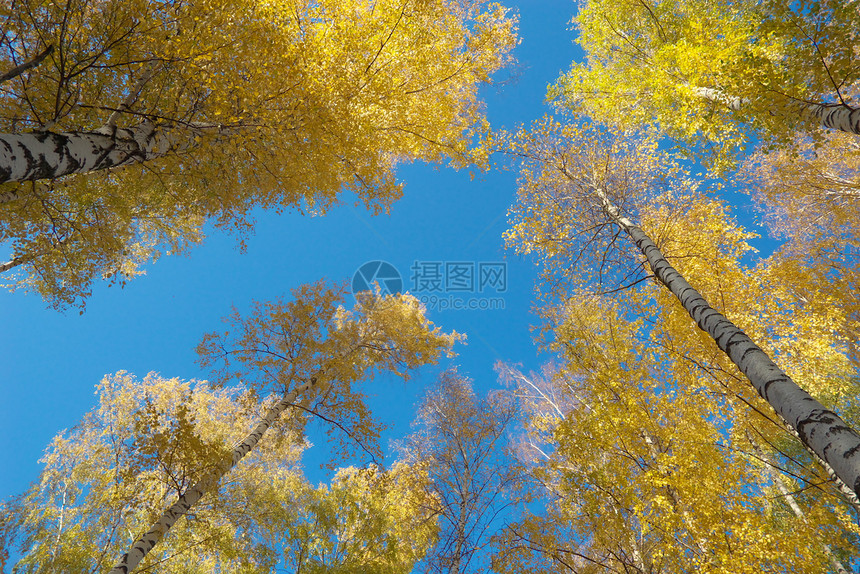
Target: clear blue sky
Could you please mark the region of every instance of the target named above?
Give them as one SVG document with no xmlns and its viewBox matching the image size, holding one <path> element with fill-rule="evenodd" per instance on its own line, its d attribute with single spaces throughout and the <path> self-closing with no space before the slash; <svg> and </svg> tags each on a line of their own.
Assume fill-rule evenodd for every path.
<svg viewBox="0 0 860 574">
<path fill-rule="evenodd" d="M 501 237 L 516 190 L 516 173 L 499 171 L 470 178 L 468 173 L 423 165 L 401 167 L 397 173 L 406 186 L 404 198 L 394 205 L 390 216 L 372 217 L 360 207 L 341 206 L 325 217 L 305 217 L 295 214 L 259 213 L 255 234 L 247 241 L 247 253 L 238 253 L 235 239 L 215 230 L 202 247 L 192 250 L 187 257 L 167 257 L 148 267 L 147 275 L 133 280 L 123 289 L 97 284 L 82 316 L 74 308 L 63 314 L 48 309 L 39 297 L 21 292 L 0 292 L 0 393 L 0 433 L 7 449 L 0 470 L 0 500 L 24 490 L 40 471 L 37 462 L 50 439 L 62 429 L 71 427 L 95 404 L 94 387 L 104 375 L 124 369 L 141 377 L 152 370 L 166 377 L 205 378 L 207 374 L 197 366 L 194 349 L 204 333 L 222 328 L 221 319 L 235 306 L 243 312 L 253 300 L 270 300 L 298 286 L 324 277 L 334 281 L 348 280 L 365 261 L 385 260 L 397 267 L 409 289 L 413 262 L 507 262 L 507 291 L 482 294 L 503 298 L 504 310 L 429 311 L 430 318 L 445 329 L 466 332 L 469 344 L 459 347 L 459 357 L 444 366 L 456 365 L 475 380 L 478 390 L 496 385 L 493 365 L 498 359 L 522 364 L 525 369 L 538 368 L 539 360 L 529 327 L 537 321 L 530 312 L 536 275 L 534 265 L 504 250 Z M 546 87 L 581 54 L 567 25 L 576 7 L 572 0 L 532 0 L 519 4 L 521 43 L 516 52 L 517 66 L 498 77 L 509 81 L 483 89 L 488 115 L 494 126 L 511 128 L 544 115 Z M 435 376 L 428 370 L 406 385 L 386 379 L 374 385 L 376 414 L 394 426 L 385 439 L 400 437 L 408 432 L 416 401 Z M 312 449 L 311 459 L 323 456 L 321 443 Z"/>
</svg>

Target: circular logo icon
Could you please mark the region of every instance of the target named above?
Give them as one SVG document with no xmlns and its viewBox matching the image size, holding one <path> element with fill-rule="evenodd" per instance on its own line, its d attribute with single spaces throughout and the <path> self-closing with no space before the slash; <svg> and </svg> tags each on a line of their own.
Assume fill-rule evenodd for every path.
<svg viewBox="0 0 860 574">
<path fill-rule="evenodd" d="M 352 291 L 354 295 L 365 291 L 374 291 L 373 282 L 378 284 L 382 295 L 392 295 L 402 292 L 403 286 L 403 282 L 399 272 L 393 265 L 385 261 L 368 261 L 360 266 L 353 276 L 352 287 Z"/>
</svg>

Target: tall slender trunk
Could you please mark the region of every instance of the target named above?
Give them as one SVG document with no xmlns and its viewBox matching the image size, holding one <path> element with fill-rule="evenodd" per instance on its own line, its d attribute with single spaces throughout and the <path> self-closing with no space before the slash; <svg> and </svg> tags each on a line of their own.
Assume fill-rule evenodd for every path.
<svg viewBox="0 0 860 574">
<path fill-rule="evenodd" d="M 797 110 L 797 114 L 802 118 L 811 118 L 817 121 L 824 127 L 854 134 L 860 135 L 860 108 L 853 108 L 844 104 L 835 104 L 812 103 L 799 100 L 795 100 L 791 107 Z M 693 87 L 694 93 L 708 100 L 722 104 L 733 110 L 738 111 L 750 103 L 749 99 L 736 97 L 726 94 L 719 89 L 699 87 Z M 784 111 L 771 111 L 775 114 L 785 115 Z"/>
<path fill-rule="evenodd" d="M 709 334 L 730 359 L 747 377 L 757 391 L 792 428 L 796 430 L 800 439 L 834 470 L 836 476 L 856 493 L 860 495 L 860 435 L 835 413 L 827 409 L 800 387 L 777 366 L 762 349 L 758 346 L 739 328 L 708 304 L 701 294 L 690 285 L 679 272 L 670 265 L 654 242 L 629 219 L 621 215 L 602 190 L 592 185 L 591 190 L 600 200 L 606 215 L 630 237 L 644 256 L 657 279 L 673 293 L 701 329 Z M 572 177 L 565 171 L 566 177 Z"/>
<path fill-rule="evenodd" d="M 149 531 L 135 541 L 131 549 L 123 555 L 119 563 L 108 574 L 130 574 L 146 555 L 160 540 L 180 517 L 184 515 L 199 501 L 202 496 L 217 486 L 218 481 L 238 463 L 261 439 L 263 435 L 285 409 L 295 401 L 298 395 L 317 385 L 317 379 L 313 379 L 284 395 L 281 400 L 269 409 L 262 420 L 250 434 L 234 448 L 230 458 L 225 458 L 198 481 L 186 490 L 173 505 L 169 507 Z"/>
<path fill-rule="evenodd" d="M 107 127 L 98 131 L 57 133 L 49 131 L 14 134 L 0 134 L 0 183 L 52 179 L 71 174 L 97 171 L 152 160 L 193 145 L 194 138 L 191 129 L 184 139 L 179 138 L 176 130 L 160 128 L 149 121 L 130 128 Z M 17 194 L 3 194 L 7 201 L 17 198 Z"/>
</svg>

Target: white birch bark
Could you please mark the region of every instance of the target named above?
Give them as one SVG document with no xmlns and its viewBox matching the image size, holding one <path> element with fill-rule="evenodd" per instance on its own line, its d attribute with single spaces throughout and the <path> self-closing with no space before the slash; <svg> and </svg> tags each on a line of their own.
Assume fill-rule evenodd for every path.
<svg viewBox="0 0 860 574">
<path fill-rule="evenodd" d="M 807 445 L 803 443 L 796 430 L 783 419 L 782 421 L 788 432 L 800 440 L 804 448 L 824 469 L 827 473 L 830 480 L 834 481 L 845 498 L 846 502 L 852 505 L 860 513 L 860 498 L 857 493 L 846 485 L 836 474 L 832 467 Z"/>
<path fill-rule="evenodd" d="M 717 89 L 700 87 L 693 87 L 694 94 L 714 102 L 722 103 L 732 110 L 737 111 L 749 103 L 748 99 L 730 96 Z"/>
<path fill-rule="evenodd" d="M 24 262 L 19 258 L 14 258 L 10 260 L 1 264 L 0 265 L 0 274 L 14 268 Z"/>
<path fill-rule="evenodd" d="M 131 549 L 123 555 L 119 563 L 108 574 L 130 574 L 146 555 L 161 539 L 179 518 L 186 514 L 200 499 L 203 495 L 215 488 L 219 480 L 233 468 L 257 444 L 268 429 L 286 408 L 293 403 L 298 395 L 317 385 L 317 378 L 313 379 L 284 395 L 280 401 L 270 408 L 257 426 L 243 441 L 236 445 L 230 458 L 225 458 L 198 481 L 187 489 L 172 506 L 170 506 L 148 532 L 136 540 Z"/>
<path fill-rule="evenodd" d="M 160 129 L 150 122 L 144 122 L 135 127 L 119 129 L 112 127 L 93 132 L 76 132 L 56 133 L 47 131 L 15 134 L 0 134 L 0 183 L 52 179 L 71 174 L 95 171 L 152 160 L 189 145 L 178 145 L 176 133 L 166 129 Z M 3 194 L 6 201 L 17 198 L 17 194 Z"/>
<path fill-rule="evenodd" d="M 732 361 L 747 377 L 757 391 L 797 433 L 802 442 L 808 446 L 833 469 L 837 477 L 856 493 L 860 495 L 860 435 L 835 413 L 829 410 L 802 389 L 771 360 L 769 356 L 740 329 L 719 312 L 711 307 L 701 294 L 690 285 L 678 271 L 673 268 L 653 241 L 629 219 L 621 215 L 602 190 L 592 185 L 592 190 L 602 203 L 604 211 L 611 220 L 628 234 L 645 257 L 656 278 L 673 293 L 701 329 L 707 332 Z"/>
<path fill-rule="evenodd" d="M 842 104 L 823 104 L 814 103 L 810 104 L 798 104 L 801 108 L 801 115 L 809 116 L 820 122 L 825 127 L 849 133 L 860 135 L 860 108 L 854 109 Z"/>
<path fill-rule="evenodd" d="M 860 108 L 853 109 L 845 104 L 832 104 L 810 103 L 797 100 L 791 107 L 796 108 L 800 117 L 809 117 L 817 121 L 824 127 L 854 134 L 860 135 Z M 737 111 L 750 103 L 749 99 L 730 96 L 718 89 L 699 87 L 693 87 L 693 93 L 714 102 L 720 103 L 732 110 Z M 774 109 L 773 114 L 785 115 L 785 112 Z"/>
<path fill-rule="evenodd" d="M 20 187 L 6 191 L 0 192 L 0 205 L 19 199 L 21 196 L 19 192 Z"/>
</svg>

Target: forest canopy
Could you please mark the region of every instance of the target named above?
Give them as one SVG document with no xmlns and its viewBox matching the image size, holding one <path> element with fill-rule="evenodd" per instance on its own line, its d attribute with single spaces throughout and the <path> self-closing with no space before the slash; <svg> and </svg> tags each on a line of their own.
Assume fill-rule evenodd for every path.
<svg viewBox="0 0 860 574">
<path fill-rule="evenodd" d="M 860 1 L 585 0 L 567 5 L 561 20 L 546 7 L 465 0 L 15 1 L 0 8 L 0 247 L 8 317 L 5 392 L 15 402 L 13 451 L 52 435 L 36 469 L 15 470 L 23 485 L 0 502 L 0 573 L 157 572 L 453 574 L 857 572 L 860 537 L 860 228 Z M 239 235 L 240 253 L 228 253 L 217 238 L 222 229 Z M 188 259 L 151 262 L 181 252 Z M 106 291 L 102 278 L 124 287 Z"/>
</svg>

